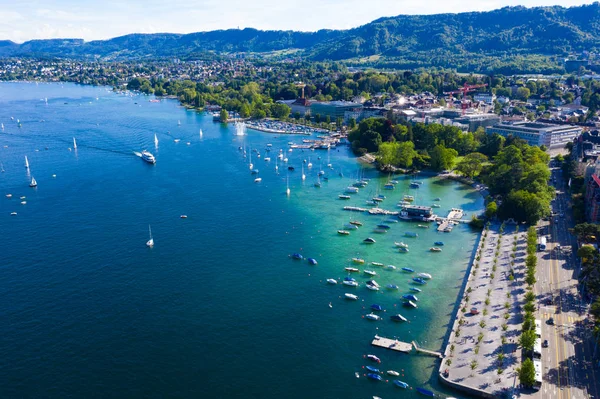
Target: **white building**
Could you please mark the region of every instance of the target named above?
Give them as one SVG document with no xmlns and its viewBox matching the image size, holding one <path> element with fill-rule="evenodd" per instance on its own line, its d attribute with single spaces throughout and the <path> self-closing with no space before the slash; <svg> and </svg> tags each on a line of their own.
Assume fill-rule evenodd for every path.
<svg viewBox="0 0 600 399">
<path fill-rule="evenodd" d="M 534 145 L 539 146 L 544 145 L 548 148 L 563 148 L 567 143 L 572 141 L 581 134 L 582 128 L 578 126 L 568 125 L 558 125 L 535 122 L 516 122 L 514 123 L 502 123 L 492 126 L 486 128 L 486 133 L 489 134 L 497 133 L 502 136 L 506 137 L 510 135 L 523 139 L 530 145 Z"/>
</svg>

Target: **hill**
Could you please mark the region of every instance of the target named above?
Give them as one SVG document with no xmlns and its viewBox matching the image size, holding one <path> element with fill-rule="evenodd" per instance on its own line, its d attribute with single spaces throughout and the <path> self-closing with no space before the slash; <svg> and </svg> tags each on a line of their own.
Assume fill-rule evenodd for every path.
<svg viewBox="0 0 600 399">
<path fill-rule="evenodd" d="M 241 30 L 234 29 L 184 34 L 133 34 L 106 40 L 86 42 L 79 39 L 34 40 L 19 45 L 9 41 L 0 41 L 0 56 L 45 56 L 98 58 L 113 59 L 165 57 L 186 57 L 192 54 L 209 51 L 218 53 L 247 52 L 258 53 L 297 48 L 304 57 L 316 60 L 352 60 L 360 63 L 362 59 L 377 56 L 378 62 L 414 66 L 447 66 L 477 71 L 479 65 L 501 59 L 517 62 L 521 56 L 525 63 L 533 56 L 536 61 L 551 62 L 546 56 L 565 56 L 569 52 L 600 49 L 600 3 L 593 4 L 567 8 L 559 6 L 526 8 L 522 7 L 508 7 L 488 12 L 473 12 L 453 14 L 421 15 L 403 15 L 380 19 L 350 30 L 322 30 L 315 32 L 277 31 L 263 31 L 249 28 Z"/>
</svg>

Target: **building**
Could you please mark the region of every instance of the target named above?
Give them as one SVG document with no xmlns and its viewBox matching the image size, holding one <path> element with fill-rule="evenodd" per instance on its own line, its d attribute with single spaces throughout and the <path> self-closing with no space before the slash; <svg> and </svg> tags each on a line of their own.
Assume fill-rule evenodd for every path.
<svg viewBox="0 0 600 399">
<path fill-rule="evenodd" d="M 330 102 L 313 102 L 310 106 L 310 112 L 312 116 L 321 115 L 319 116 L 324 120 L 328 115 L 333 123 L 339 118 L 345 119 L 347 111 L 351 115 L 356 115 L 361 112 L 363 108 L 363 104 L 343 101 L 332 101 Z"/>
<path fill-rule="evenodd" d="M 477 93 L 473 95 L 473 97 L 474 101 L 479 102 L 483 102 L 491 106 L 496 99 L 496 95 L 490 92 L 483 92 L 481 93 Z"/>
<path fill-rule="evenodd" d="M 476 113 L 474 114 L 466 114 L 460 117 L 455 119 L 456 122 L 469 126 L 469 131 L 474 132 L 480 127 L 486 127 L 495 125 L 500 122 L 500 118 L 498 115 L 491 113 Z"/>
<path fill-rule="evenodd" d="M 486 134 L 492 134 L 497 133 L 502 136 L 506 137 L 510 135 L 525 140 L 530 145 L 534 145 L 539 146 L 544 145 L 548 148 L 563 148 L 567 143 L 572 141 L 581 134 L 582 128 L 578 126 L 566 125 L 556 125 L 537 122 L 525 122 L 507 123 L 503 122 L 486 128 Z"/>
<path fill-rule="evenodd" d="M 593 223 L 600 223 L 600 179 L 596 173 L 592 174 L 590 180 L 589 178 L 586 185 L 585 202 L 585 208 L 586 218 L 588 222 Z"/>
</svg>

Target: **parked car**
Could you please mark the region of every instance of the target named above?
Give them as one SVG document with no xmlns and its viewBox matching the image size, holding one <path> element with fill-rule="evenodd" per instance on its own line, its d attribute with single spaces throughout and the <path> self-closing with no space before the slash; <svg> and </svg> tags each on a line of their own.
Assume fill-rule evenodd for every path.
<svg viewBox="0 0 600 399">
<path fill-rule="evenodd" d="M 544 348 L 546 348 L 550 345 L 549 344 L 548 340 L 544 340 L 542 344 L 543 349 Z"/>
<path fill-rule="evenodd" d="M 548 319 L 547 322 L 548 325 L 554 325 L 554 320 L 552 317 Z"/>
</svg>

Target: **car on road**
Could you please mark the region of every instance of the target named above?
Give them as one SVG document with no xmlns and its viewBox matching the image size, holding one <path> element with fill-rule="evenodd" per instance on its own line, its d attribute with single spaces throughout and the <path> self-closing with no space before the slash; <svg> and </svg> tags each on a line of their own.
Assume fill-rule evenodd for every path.
<svg viewBox="0 0 600 399">
<path fill-rule="evenodd" d="M 548 325 L 554 325 L 554 320 L 552 317 L 548 319 L 547 322 Z"/>
<path fill-rule="evenodd" d="M 547 339 L 543 341 L 542 346 L 543 348 L 547 348 L 549 345 L 549 343 Z"/>
<path fill-rule="evenodd" d="M 545 302 L 546 305 L 552 305 L 552 298 L 547 298 Z"/>
</svg>

